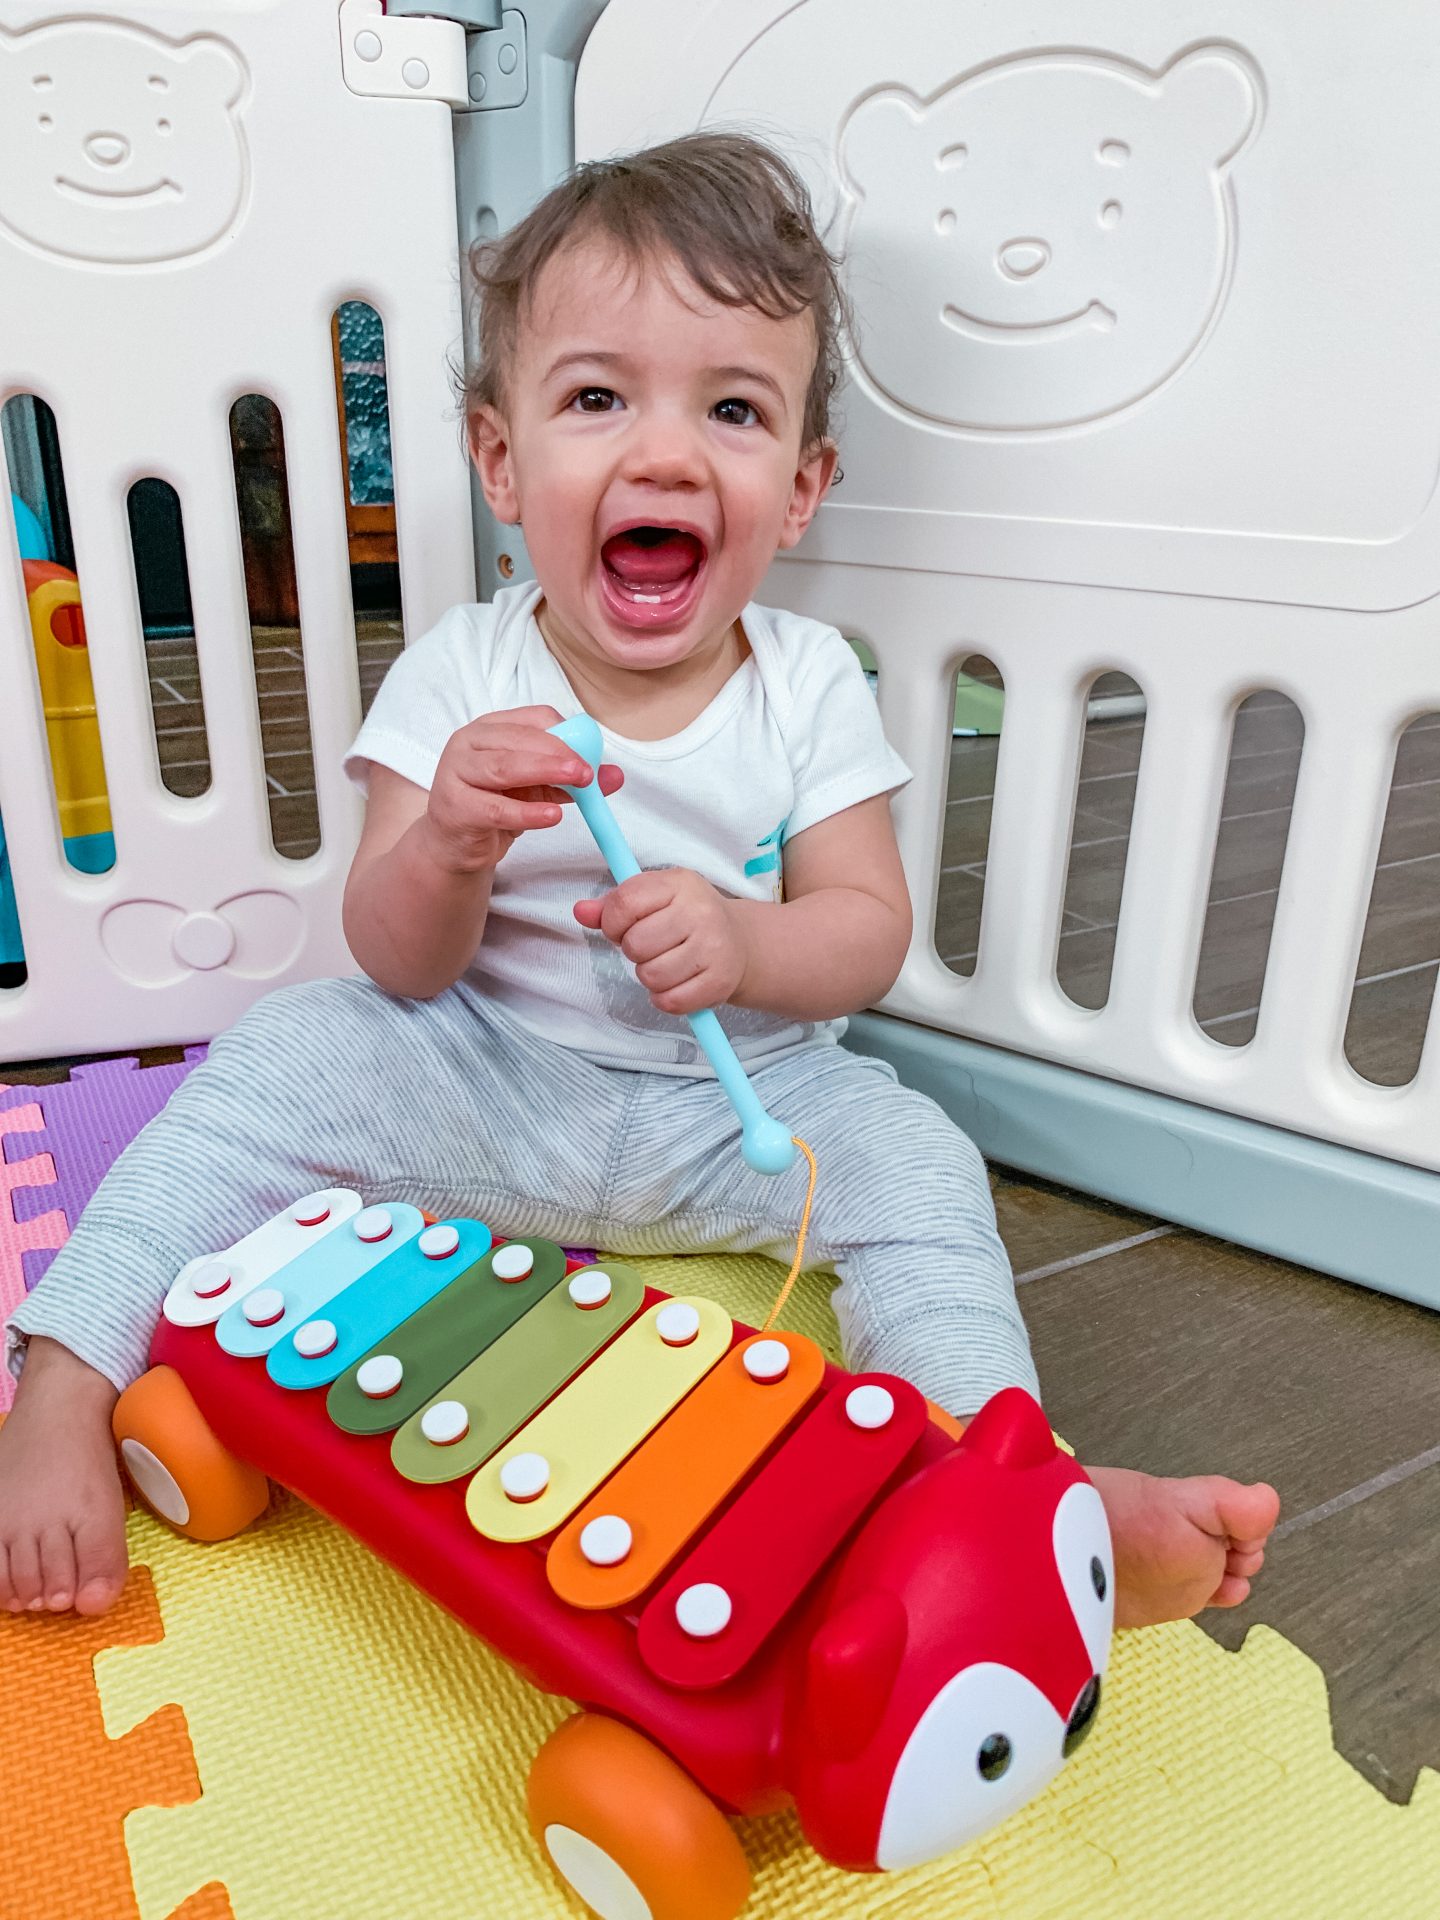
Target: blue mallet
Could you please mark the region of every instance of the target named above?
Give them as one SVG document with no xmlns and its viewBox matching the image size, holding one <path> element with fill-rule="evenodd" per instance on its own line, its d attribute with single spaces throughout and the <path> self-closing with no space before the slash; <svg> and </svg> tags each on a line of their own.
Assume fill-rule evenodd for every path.
<svg viewBox="0 0 1440 1920">
<path fill-rule="evenodd" d="M 713 1010 L 708 1009 L 685 1016 L 742 1124 L 742 1153 L 748 1165 L 758 1172 L 776 1174 L 792 1165 L 797 1151 L 788 1130 L 765 1111 Z M 603 749 L 601 730 L 591 717 L 582 713 L 549 729 L 587 763 L 596 777 L 584 787 L 562 786 L 576 804 L 617 884 L 641 872 L 599 784 L 597 777 Z"/>
</svg>

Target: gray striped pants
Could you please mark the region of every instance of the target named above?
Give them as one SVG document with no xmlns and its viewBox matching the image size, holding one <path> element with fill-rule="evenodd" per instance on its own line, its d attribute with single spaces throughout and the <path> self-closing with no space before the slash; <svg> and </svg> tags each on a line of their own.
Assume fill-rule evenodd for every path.
<svg viewBox="0 0 1440 1920">
<path fill-rule="evenodd" d="M 744 1165 L 733 1112 L 715 1080 L 603 1068 L 532 1033 L 462 982 L 432 1001 L 397 1000 L 362 978 L 307 982 L 272 993 L 218 1040 L 161 1113 L 117 1160 L 66 1245 L 7 1325 L 10 1364 L 18 1371 L 27 1335 L 48 1334 L 123 1387 L 144 1370 L 151 1332 L 170 1279 L 194 1255 L 229 1244 L 305 1191 L 334 1184 L 356 1188 L 364 1200 L 406 1200 L 437 1215 L 475 1215 L 505 1234 L 527 1233 L 629 1255 L 758 1251 L 789 1262 L 806 1186 L 804 1162 L 772 1178 Z M 963 1416 L 1009 1383 L 1038 1389 L 980 1154 L 926 1097 L 900 1086 L 888 1066 L 827 1043 L 760 1066 L 753 1077 L 764 1105 L 816 1151 L 819 1175 L 807 1263 L 834 1267 L 841 1282 L 833 1297 L 847 1365 L 905 1375 L 938 1403 Z"/>
</svg>

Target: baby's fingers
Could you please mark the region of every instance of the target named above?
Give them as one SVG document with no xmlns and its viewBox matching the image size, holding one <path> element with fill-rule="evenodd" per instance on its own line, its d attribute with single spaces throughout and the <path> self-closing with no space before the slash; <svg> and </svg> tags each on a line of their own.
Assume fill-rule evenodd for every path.
<svg viewBox="0 0 1440 1920">
<path fill-rule="evenodd" d="M 555 786 L 543 786 L 530 789 L 524 797 L 534 799 L 543 799 L 557 804 L 568 805 L 573 804 L 573 798 L 568 788 Z M 616 791 L 623 782 L 623 775 L 619 768 L 607 764 L 600 767 L 600 791 L 607 795 Z"/>
<path fill-rule="evenodd" d="M 565 785 L 584 786 L 592 779 L 590 769 L 582 759 L 561 742 L 538 730 L 506 727 L 493 732 L 482 741 L 472 741 L 455 769 L 466 784 L 488 791 L 499 792 Z"/>
<path fill-rule="evenodd" d="M 703 962 L 694 953 L 688 944 L 675 945 L 637 966 L 636 978 L 653 996 L 666 994 L 695 980 L 705 971 Z"/>
<path fill-rule="evenodd" d="M 652 1003 L 659 1011 L 677 1016 L 686 1016 L 714 1006 L 724 1000 L 724 992 L 716 985 L 712 971 L 702 967 L 679 984 L 663 991 L 650 990 Z"/>
<path fill-rule="evenodd" d="M 486 812 L 487 823 L 504 832 L 515 834 L 554 826 L 561 820 L 563 811 L 558 801 L 510 794 L 491 794 Z"/>
</svg>

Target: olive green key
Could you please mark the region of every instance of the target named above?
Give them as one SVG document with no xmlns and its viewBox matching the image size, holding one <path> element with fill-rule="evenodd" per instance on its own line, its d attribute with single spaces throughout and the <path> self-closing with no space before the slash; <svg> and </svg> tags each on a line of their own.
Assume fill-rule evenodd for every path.
<svg viewBox="0 0 1440 1920">
<path fill-rule="evenodd" d="M 394 1430 L 419 1410 L 564 1278 L 567 1260 L 562 1248 L 542 1238 L 521 1237 L 490 1249 L 422 1307 L 389 1333 L 335 1380 L 327 1397 L 327 1412 L 337 1427 L 354 1434 L 376 1434 Z"/>
<path fill-rule="evenodd" d="M 572 1273 L 566 1284 L 555 1286 L 497 1341 L 455 1376 L 402 1425 L 392 1441 L 391 1456 L 398 1471 L 412 1481 L 433 1484 L 457 1479 L 473 1471 L 545 1403 L 639 1311 L 645 1298 L 645 1282 L 623 1263 L 610 1261 Z"/>
</svg>

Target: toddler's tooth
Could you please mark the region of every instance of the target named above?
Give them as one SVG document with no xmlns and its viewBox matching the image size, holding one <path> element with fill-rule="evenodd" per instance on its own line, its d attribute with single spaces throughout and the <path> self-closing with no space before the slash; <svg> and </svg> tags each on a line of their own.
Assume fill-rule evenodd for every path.
<svg viewBox="0 0 1440 1920">
<path fill-rule="evenodd" d="M 657 594 L 649 594 L 635 593 L 634 598 L 639 602 L 650 604 L 659 604 L 661 596 Z"/>
</svg>

